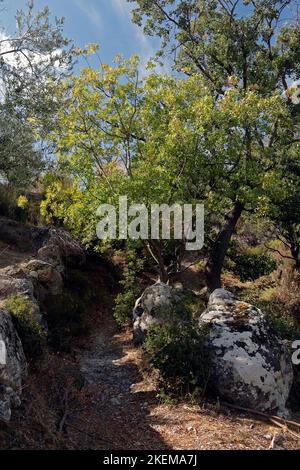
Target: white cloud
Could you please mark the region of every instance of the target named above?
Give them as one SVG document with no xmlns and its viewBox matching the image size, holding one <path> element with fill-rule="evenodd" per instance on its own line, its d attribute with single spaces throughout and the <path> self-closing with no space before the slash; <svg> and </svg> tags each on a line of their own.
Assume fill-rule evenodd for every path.
<svg viewBox="0 0 300 470">
<path fill-rule="evenodd" d="M 127 0 L 111 0 L 112 7 L 117 15 L 122 22 L 126 21 L 128 24 L 136 41 L 137 48 L 136 52 L 140 55 L 141 60 L 140 67 L 140 71 L 143 76 L 147 74 L 146 66 L 151 59 L 155 57 L 156 49 L 154 46 L 154 41 L 145 35 L 142 29 L 133 23 L 132 22 L 132 11 L 134 7 L 133 5 L 128 3 Z M 161 67 L 157 67 L 157 72 L 162 71 Z"/>
<path fill-rule="evenodd" d="M 86 16 L 89 20 L 96 28 L 101 29 L 103 25 L 103 22 L 102 17 L 98 9 L 91 5 L 85 0 L 75 0 L 77 6 Z"/>
<path fill-rule="evenodd" d="M 120 18 L 127 18 L 131 19 L 131 15 L 132 7 L 127 1 L 128 0 L 110 0 L 113 8 Z"/>
</svg>

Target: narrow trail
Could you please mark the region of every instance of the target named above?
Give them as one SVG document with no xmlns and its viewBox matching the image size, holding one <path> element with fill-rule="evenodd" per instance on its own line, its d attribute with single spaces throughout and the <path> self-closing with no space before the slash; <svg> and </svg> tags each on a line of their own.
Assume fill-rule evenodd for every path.
<svg viewBox="0 0 300 470">
<path fill-rule="evenodd" d="M 130 332 L 119 332 L 111 315 L 106 315 L 99 323 L 96 334 L 90 340 L 90 346 L 82 355 L 79 362 L 81 372 L 85 379 L 87 387 L 91 390 L 93 398 L 90 405 L 90 410 L 84 410 L 95 417 L 91 425 L 96 425 L 97 431 L 104 439 L 103 443 L 96 442 L 95 448 L 105 448 L 109 447 L 115 449 L 166 449 L 166 444 L 159 434 L 155 430 L 149 417 L 151 406 L 155 406 L 156 401 L 154 387 L 146 387 L 138 368 L 139 356 L 138 352 L 132 345 L 132 338 Z"/>
<path fill-rule="evenodd" d="M 141 449 L 151 450 L 156 449 L 174 449 L 178 450 L 193 449 L 269 449 L 272 438 L 279 432 L 277 428 L 264 423 L 244 414 L 219 409 L 215 406 L 207 404 L 203 405 L 193 404 L 187 402 L 169 406 L 160 402 L 156 395 L 155 387 L 149 378 L 143 377 L 139 371 L 141 362 L 140 351 L 132 346 L 132 335 L 129 331 L 120 333 L 115 326 L 111 313 L 106 312 L 100 320 L 87 350 L 80 357 L 80 369 L 85 378 L 92 397 L 88 408 L 80 419 L 80 423 L 85 422 L 90 437 L 85 436 L 87 448 L 132 450 Z M 289 449 L 299 448 L 299 442 L 295 441 L 287 434 L 283 435 L 284 448 Z"/>
</svg>

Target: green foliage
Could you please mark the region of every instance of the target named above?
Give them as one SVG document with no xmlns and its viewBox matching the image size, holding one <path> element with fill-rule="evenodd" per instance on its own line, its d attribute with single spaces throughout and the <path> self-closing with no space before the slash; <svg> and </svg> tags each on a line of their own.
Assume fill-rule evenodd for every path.
<svg viewBox="0 0 300 470">
<path fill-rule="evenodd" d="M 53 91 L 60 81 L 67 76 L 74 61 L 75 51 L 70 42 L 63 35 L 63 28 L 64 20 L 60 18 L 52 18 L 48 7 L 35 13 L 34 2 L 30 0 L 24 10 L 18 9 L 15 18 L 16 31 L 7 31 L 3 26 L 0 47 L 0 64 L 1 86 L 0 121 L 0 177 L 5 179 L 11 184 L 22 187 L 35 181 L 40 172 L 45 168 L 47 148 L 37 137 L 37 131 L 42 139 L 46 134 L 55 124 L 55 115 L 61 104 L 56 101 Z M 52 158 L 52 148 L 49 153 Z"/>
<path fill-rule="evenodd" d="M 16 190 L 12 187 L 8 185 L 4 184 L 0 184 L 0 215 L 15 219 L 19 217 L 21 212 L 22 212 L 17 206 L 16 199 L 17 201 L 17 194 Z"/>
<path fill-rule="evenodd" d="M 136 301 L 140 296 L 143 290 L 138 278 L 138 276 L 142 271 L 144 264 L 143 259 L 139 258 L 136 252 L 131 250 L 126 252 L 125 257 L 125 264 L 122 281 L 121 279 L 120 284 L 122 291 L 115 299 L 114 316 L 118 325 L 121 327 L 129 326 L 132 321 L 132 313 Z"/>
<path fill-rule="evenodd" d="M 34 309 L 35 307 L 32 301 L 23 297 L 22 295 L 17 294 L 9 297 L 5 303 L 5 307 L 12 317 L 13 322 L 22 342 L 24 350 L 26 356 L 33 359 L 41 356 L 44 352 L 46 345 L 46 333 L 34 316 Z"/>
<path fill-rule="evenodd" d="M 26 196 L 22 195 L 20 195 L 17 200 L 17 206 L 22 209 L 26 209 L 28 205 L 28 200 Z"/>
<path fill-rule="evenodd" d="M 229 87 L 240 81 L 244 88 L 258 89 L 263 93 L 282 85 L 282 81 L 294 72 L 296 78 L 299 67 L 299 44 L 297 40 L 299 29 L 298 21 L 284 21 L 287 17 L 296 16 L 292 1 L 272 0 L 259 0 L 254 2 L 244 0 L 219 2 L 214 0 L 160 0 L 156 1 L 140 0 L 127 0 L 133 3 L 133 21 L 143 27 L 146 34 L 151 36 L 156 35 L 161 39 L 162 47 L 159 56 L 172 50 L 177 50 L 174 66 L 178 71 L 188 74 L 198 71 L 204 76 L 209 84 L 218 94 L 222 93 L 225 81 Z"/>
<path fill-rule="evenodd" d="M 268 275 L 276 269 L 277 265 L 276 261 L 269 254 L 263 253 L 248 252 L 240 255 L 235 258 L 235 265 L 233 269 L 234 273 L 238 275 L 242 282 L 253 281 L 264 275 Z"/>
<path fill-rule="evenodd" d="M 144 346 L 144 357 L 147 364 L 159 373 L 159 390 L 162 397 L 178 398 L 186 396 L 203 396 L 209 379 L 209 364 L 207 355 L 205 351 L 205 342 L 208 333 L 206 328 L 199 330 L 196 320 L 193 317 L 193 310 L 189 301 L 187 303 L 184 301 L 173 307 L 167 314 L 167 320 L 162 324 L 155 324 L 151 327 Z"/>
<path fill-rule="evenodd" d="M 293 319 L 284 312 L 284 305 L 274 301 L 272 302 L 260 302 L 258 306 L 260 308 L 266 313 L 278 335 L 283 339 L 290 340 L 294 340 L 298 338 L 297 331 L 297 327 Z M 299 333 L 299 327 L 298 329 L 298 335 Z"/>
<path fill-rule="evenodd" d="M 267 317 L 273 326 L 278 335 L 283 339 L 292 341 L 298 338 L 300 333 L 300 329 L 295 318 L 284 301 L 281 300 L 277 292 L 278 288 L 273 288 L 261 291 L 257 287 L 253 290 L 245 290 L 241 296 L 242 300 L 253 304 L 260 309 Z"/>
<path fill-rule="evenodd" d="M 271 215 L 276 229 L 280 231 L 290 249 L 297 269 L 300 270 L 300 226 L 293 213 L 299 197 L 299 144 L 298 133 L 300 113 L 300 106 L 293 98 L 296 86 L 289 88 L 289 84 L 299 79 L 300 61 L 299 35 L 300 29 L 295 2 L 291 0 L 226 1 L 206 0 L 160 0 L 151 2 L 147 0 L 127 0 L 133 3 L 133 20 L 149 36 L 156 35 L 161 42 L 161 49 L 158 54 L 158 62 L 172 50 L 177 51 L 174 62 L 174 68 L 188 77 L 198 74 L 203 77 L 205 85 L 215 97 L 217 103 L 222 102 L 226 95 L 235 95 L 235 99 L 230 103 L 225 99 L 223 109 L 225 141 L 221 142 L 211 130 L 217 128 L 219 138 L 222 134 L 222 127 L 215 121 L 208 133 L 216 143 L 215 153 L 210 151 L 207 143 L 207 161 L 211 166 L 209 170 L 209 197 L 206 201 L 206 208 L 212 208 L 219 222 L 224 223 L 224 215 L 238 200 L 244 207 L 262 216 Z M 257 111 L 261 105 L 260 99 L 273 96 L 278 91 L 285 99 L 285 111 L 276 115 L 270 128 L 264 113 L 256 116 L 250 103 L 257 99 Z M 200 174 L 195 166 L 195 179 L 201 180 L 205 164 Z M 284 122 L 279 123 L 285 114 Z M 217 244 L 219 238 L 213 237 Z M 249 106 L 246 112 L 246 101 Z"/>
</svg>

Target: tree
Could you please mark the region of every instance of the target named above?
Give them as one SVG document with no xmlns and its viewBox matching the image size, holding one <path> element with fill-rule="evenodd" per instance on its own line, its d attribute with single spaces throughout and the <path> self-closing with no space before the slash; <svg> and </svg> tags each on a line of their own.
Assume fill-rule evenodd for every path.
<svg viewBox="0 0 300 470">
<path fill-rule="evenodd" d="M 35 140 L 32 133 L 32 130 L 28 124 L 22 124 L 12 115 L 7 114 L 0 108 L 0 173 L 2 179 L 16 187 L 24 185 L 24 183 L 29 184 L 38 176 L 43 167 L 40 152 L 35 146 Z"/>
<path fill-rule="evenodd" d="M 295 270 L 300 271 L 300 205 L 299 201 L 300 183 L 300 171 L 299 158 L 297 157 L 294 159 L 288 160 L 281 172 L 276 185 L 271 188 L 271 201 L 267 214 L 274 224 L 277 236 L 290 253 L 290 255 L 284 255 L 281 251 L 268 246 L 269 249 L 277 252 L 284 258 L 288 258 L 294 261 Z"/>
<path fill-rule="evenodd" d="M 244 145 L 238 144 L 243 168 L 239 165 L 233 165 L 229 187 L 226 196 L 226 202 L 231 201 L 231 208 L 224 204 L 228 212 L 218 212 L 219 218 L 224 220 L 223 226 L 212 243 L 206 269 L 208 287 L 210 291 L 221 286 L 221 271 L 231 237 L 244 210 L 256 211 L 262 198 L 269 197 L 264 191 L 262 172 L 268 177 L 272 168 L 274 176 L 280 160 L 284 163 L 285 155 L 299 148 L 298 135 L 299 114 L 297 109 L 299 105 L 293 105 L 288 86 L 289 82 L 299 79 L 300 69 L 300 26 L 298 20 L 283 23 L 287 13 L 290 17 L 293 2 L 289 0 L 177 0 L 137 0 L 132 19 L 143 28 L 146 34 L 157 35 L 162 39 L 162 47 L 159 56 L 168 52 L 175 53 L 174 65 L 175 69 L 188 75 L 196 72 L 201 74 L 216 100 L 220 99 L 232 85 L 236 84 L 244 97 L 253 91 L 260 97 L 272 96 L 276 91 L 286 94 L 289 105 L 289 124 L 283 133 L 279 124 L 280 116 L 274 120 L 272 128 L 262 134 L 257 132 L 258 121 L 245 119 L 240 138 Z M 227 187 L 228 172 L 223 166 L 223 181 Z M 254 178 L 253 170 L 261 165 L 258 179 Z M 216 191 L 215 179 L 212 171 L 211 189 Z M 222 184 L 222 177 L 218 182 Z"/>
<path fill-rule="evenodd" d="M 117 206 L 119 196 L 128 195 L 129 204 L 163 204 L 205 202 L 210 211 L 220 211 L 222 207 L 228 207 L 234 198 L 239 197 L 234 210 L 241 211 L 247 206 L 257 205 L 264 195 L 263 187 L 266 174 L 270 175 L 277 158 L 277 147 L 262 146 L 261 142 L 272 134 L 274 122 L 284 125 L 288 113 L 278 92 L 264 98 L 254 91 L 243 92 L 238 85 L 231 86 L 218 101 L 199 73 L 195 73 L 187 79 L 157 75 L 153 73 L 143 80 L 139 80 L 137 58 L 130 61 L 120 61 L 115 68 L 103 64 L 99 72 L 88 68 L 83 70 L 79 78 L 75 77 L 58 90 L 58 100 L 67 102 L 61 109 L 57 127 L 50 136 L 56 147 L 59 158 L 73 179 L 74 190 L 65 189 L 60 181 L 53 186 L 48 195 L 49 206 L 78 234 L 84 233 L 86 238 L 95 237 L 96 213 L 99 204 L 109 202 Z M 148 248 L 159 266 L 161 279 L 166 281 L 169 274 L 164 256 L 163 241 L 149 239 Z M 247 143 L 244 138 L 245 125 L 256 130 L 252 138 L 251 155 L 247 164 L 247 174 L 245 177 L 245 156 Z M 227 237 L 234 224 L 229 220 L 225 233 Z M 216 255 L 223 256 L 221 239 Z"/>
<path fill-rule="evenodd" d="M 57 18 L 52 22 L 48 6 L 38 13 L 34 13 L 34 2 L 29 0 L 26 11 L 19 10 L 16 15 L 16 31 L 12 36 L 7 32 L 1 33 L 0 46 L 0 76 L 2 97 L 0 106 L 1 120 L 1 137 L 2 145 L 0 161 L 0 173 L 12 182 L 18 182 L 22 184 L 29 182 L 28 177 L 36 175 L 37 168 L 42 167 L 45 148 L 41 141 L 55 122 L 55 115 L 60 105 L 54 98 L 53 90 L 69 73 L 74 61 L 75 50 L 70 41 L 64 38 L 63 33 L 64 20 Z M 40 140 L 35 139 L 37 129 L 39 132 Z"/>
</svg>

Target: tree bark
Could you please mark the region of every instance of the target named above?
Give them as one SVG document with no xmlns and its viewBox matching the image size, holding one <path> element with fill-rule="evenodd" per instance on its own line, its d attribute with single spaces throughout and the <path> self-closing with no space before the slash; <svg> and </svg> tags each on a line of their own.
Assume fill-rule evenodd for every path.
<svg viewBox="0 0 300 470">
<path fill-rule="evenodd" d="M 157 264 L 159 272 L 159 277 L 161 282 L 166 283 L 169 281 L 169 275 L 167 269 L 165 265 L 164 259 L 160 245 L 160 242 L 156 240 L 150 240 L 149 243 L 150 252 Z"/>
<path fill-rule="evenodd" d="M 206 273 L 207 287 L 209 292 L 212 292 L 216 289 L 221 288 L 221 275 L 224 262 L 231 238 L 235 230 L 238 221 L 244 209 L 242 203 L 236 202 L 232 210 L 225 217 L 225 222 L 213 244 L 206 266 Z"/>
<path fill-rule="evenodd" d="M 295 269 L 300 272 L 300 245 L 296 243 L 293 243 L 291 247 L 291 252 L 293 259 L 294 257 L 295 263 Z"/>
</svg>

